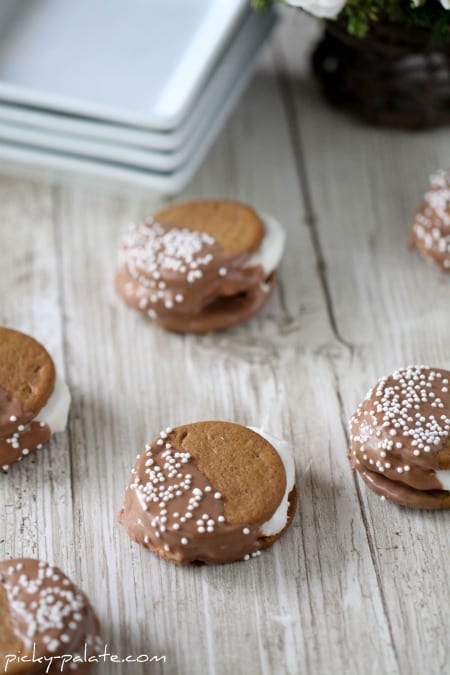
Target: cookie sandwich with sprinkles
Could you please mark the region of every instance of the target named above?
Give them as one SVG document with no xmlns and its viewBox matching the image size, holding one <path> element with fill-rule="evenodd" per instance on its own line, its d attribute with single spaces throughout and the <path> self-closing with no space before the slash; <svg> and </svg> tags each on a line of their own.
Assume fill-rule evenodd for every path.
<svg viewBox="0 0 450 675">
<path fill-rule="evenodd" d="M 429 190 L 426 192 L 423 203 L 417 212 L 414 219 L 410 243 L 411 248 L 416 248 L 426 259 L 435 264 L 442 272 L 450 272 L 450 169 L 437 172 L 431 177 Z"/>
<path fill-rule="evenodd" d="M 165 329 L 185 333 L 204 333 L 226 329 L 248 319 L 259 311 L 266 302 L 274 285 L 276 271 L 283 253 L 285 234 L 279 223 L 270 216 L 259 214 L 246 205 L 230 201 L 201 200 L 172 206 L 137 224 L 131 225 L 121 243 L 119 254 L 119 266 L 115 282 L 117 292 L 125 302 Z"/>
<path fill-rule="evenodd" d="M 403 368 L 379 380 L 360 405 L 350 421 L 351 445 L 349 456 L 352 468 L 357 470 L 368 486 L 381 497 L 407 507 L 427 509 L 450 509 L 450 371 L 421 365 Z"/>
<path fill-rule="evenodd" d="M 131 539 L 168 560 L 180 564 L 202 564 L 227 563 L 256 557 L 282 535 L 291 523 L 296 509 L 297 495 L 295 486 L 294 463 L 287 444 L 259 430 L 227 422 L 200 422 L 163 430 L 153 442 L 148 444 L 137 459 L 119 516 L 121 522 Z"/>
<path fill-rule="evenodd" d="M 35 559 L 17 559 L 0 562 L 0 668 L 13 675 L 33 673 L 86 671 L 90 667 L 89 658 L 101 652 L 102 643 L 99 622 L 86 596 L 58 568 Z"/>
<path fill-rule="evenodd" d="M 63 431 L 66 427 L 70 402 L 70 395 L 66 384 L 56 372 L 52 358 L 43 346 L 29 335 L 4 327 L 0 327 L 0 466 L 6 472 L 10 464 L 23 459 L 42 446 L 54 433 Z"/>
</svg>

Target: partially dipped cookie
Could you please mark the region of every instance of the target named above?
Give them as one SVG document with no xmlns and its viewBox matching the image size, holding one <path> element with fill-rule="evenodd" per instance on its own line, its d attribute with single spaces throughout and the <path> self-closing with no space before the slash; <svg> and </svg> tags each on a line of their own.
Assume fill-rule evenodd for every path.
<svg viewBox="0 0 450 675">
<path fill-rule="evenodd" d="M 404 506 L 427 509 L 445 509 L 450 507 L 450 371 L 424 366 L 408 366 L 380 379 L 361 404 L 350 421 L 351 445 L 349 456 L 352 468 L 356 469 L 370 488 L 383 497 Z"/>
<path fill-rule="evenodd" d="M 11 463 L 21 460 L 35 450 L 40 449 L 53 433 L 63 431 L 66 426 L 70 400 L 70 394 L 64 381 L 57 375 L 52 358 L 43 346 L 33 338 L 23 333 L 4 327 L 0 327 L 0 467 L 6 470 Z"/>
<path fill-rule="evenodd" d="M 411 241 L 411 247 L 415 247 L 420 253 L 437 266 L 441 271 L 450 272 L 450 169 L 437 172 L 431 177 L 429 190 L 425 194 L 423 202 L 415 216 L 412 228 Z"/>
<path fill-rule="evenodd" d="M 7 666 L 7 672 L 13 674 L 77 671 L 87 669 L 90 665 L 86 660 L 99 652 L 101 640 L 99 622 L 86 596 L 58 568 L 35 559 L 17 559 L 0 562 L 0 666 Z"/>
<path fill-rule="evenodd" d="M 167 330 L 178 332 L 204 333 L 226 329 L 249 318 L 259 311 L 267 300 L 274 283 L 275 273 L 282 256 L 285 238 L 284 231 L 276 220 L 268 216 L 262 216 L 246 205 L 230 201 L 201 200 L 172 206 L 129 228 L 121 243 L 119 255 L 119 269 L 116 276 L 116 290 L 125 302 Z"/>
<path fill-rule="evenodd" d="M 133 540 L 164 558 L 179 564 L 200 563 L 211 564 L 250 559 L 277 540 L 289 525 L 295 513 L 297 496 L 294 479 L 294 463 L 286 443 L 259 431 L 229 422 L 210 421 L 190 424 L 173 428 L 168 427 L 138 456 L 119 516 L 119 520 Z"/>
</svg>

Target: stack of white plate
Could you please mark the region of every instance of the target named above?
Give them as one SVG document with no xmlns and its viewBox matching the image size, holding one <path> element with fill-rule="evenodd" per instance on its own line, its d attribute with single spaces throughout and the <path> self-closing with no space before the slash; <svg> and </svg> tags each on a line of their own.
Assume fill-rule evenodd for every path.
<svg viewBox="0 0 450 675">
<path fill-rule="evenodd" d="M 253 71 L 259 52 L 275 21 L 273 12 L 257 13 L 251 10 L 249 0 L 0 0 L 0 164 L 31 166 L 57 173 L 76 173 L 140 185 L 162 192 L 177 192 L 189 181 L 241 95 Z"/>
</svg>

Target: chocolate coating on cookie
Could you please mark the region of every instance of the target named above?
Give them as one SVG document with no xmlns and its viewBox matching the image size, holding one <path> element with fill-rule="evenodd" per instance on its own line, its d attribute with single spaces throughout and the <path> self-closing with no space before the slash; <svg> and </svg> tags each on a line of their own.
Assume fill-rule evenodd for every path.
<svg viewBox="0 0 450 675">
<path fill-rule="evenodd" d="M 449 441 L 450 427 L 450 372 L 425 366 L 409 366 L 380 379 L 361 404 L 350 421 L 351 440 L 350 457 L 352 468 L 357 470 L 368 485 L 380 495 L 399 504 L 415 508 L 436 509 L 450 507 L 450 493 L 443 483 L 450 465 Z"/>
<path fill-rule="evenodd" d="M 22 660 L 11 660 L 8 671 L 12 673 L 43 673 L 50 664 L 43 661 L 40 666 L 37 659 L 67 654 L 73 657 L 71 664 L 66 666 L 70 670 L 86 669 L 89 664 L 84 663 L 84 658 L 96 653 L 100 646 L 100 628 L 98 620 L 87 598 L 59 569 L 48 564 L 34 559 L 17 559 L 0 563 L 0 651 L 0 662 L 4 663 L 7 654 L 26 658 Z M 34 658 L 34 663 L 30 663 L 29 657 Z"/>
<path fill-rule="evenodd" d="M 293 484 L 288 486 L 286 473 L 282 460 L 272 445 L 261 436 L 248 428 L 225 422 L 202 422 L 164 430 L 157 439 L 146 447 L 137 460 L 119 518 L 132 539 L 167 559 L 180 564 L 197 563 L 224 563 L 256 557 L 260 551 L 278 538 L 290 522 L 295 511 L 296 495 Z M 290 507 L 279 532 L 269 538 L 264 535 L 264 524 L 271 519 L 283 500 L 287 486 L 290 492 Z"/>
<path fill-rule="evenodd" d="M 119 257 L 119 268 L 116 278 L 116 291 L 129 305 L 138 310 L 167 330 L 200 333 L 221 330 L 247 319 L 258 311 L 266 301 L 272 288 L 274 277 L 272 269 L 269 273 L 259 264 L 248 264 L 253 252 L 257 251 L 264 236 L 264 226 L 257 214 L 247 206 L 232 202 L 201 201 L 174 206 L 141 223 L 132 226 L 122 241 Z"/>
<path fill-rule="evenodd" d="M 450 272 L 450 170 L 436 172 L 430 179 L 430 188 L 425 195 L 423 203 L 417 212 L 412 227 L 411 246 L 417 248 L 424 256 L 430 260 L 443 272 Z"/>
</svg>

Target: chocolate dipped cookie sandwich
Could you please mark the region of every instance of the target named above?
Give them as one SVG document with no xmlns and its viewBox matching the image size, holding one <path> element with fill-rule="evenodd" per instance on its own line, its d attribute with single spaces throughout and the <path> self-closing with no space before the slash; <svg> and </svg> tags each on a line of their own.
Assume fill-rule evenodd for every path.
<svg viewBox="0 0 450 675">
<path fill-rule="evenodd" d="M 13 675 L 39 673 L 73 672 L 87 670 L 91 664 L 86 660 L 100 651 L 101 641 L 99 622 L 87 598 L 58 568 L 34 559 L 17 559 L 0 563 L 0 672 L 7 672 Z"/>
<path fill-rule="evenodd" d="M 286 442 L 274 438 L 258 430 L 227 422 L 211 421 L 190 424 L 174 428 L 168 427 L 138 456 L 119 516 L 119 520 L 133 540 L 168 560 L 179 564 L 200 563 L 209 564 L 248 560 L 276 541 L 290 525 L 296 510 L 297 496 L 294 479 L 294 464 Z"/>
<path fill-rule="evenodd" d="M 352 468 L 357 470 L 368 486 L 380 496 L 403 506 L 426 509 L 445 509 L 450 507 L 450 371 L 424 366 L 408 366 L 380 379 L 361 404 L 350 421 L 351 445 L 349 456 Z"/>
<path fill-rule="evenodd" d="M 441 271 L 450 272 L 450 169 L 437 172 L 431 177 L 429 190 L 425 194 L 423 202 L 415 216 L 413 224 L 410 245 L 415 248 L 430 261 L 436 265 Z"/>
<path fill-rule="evenodd" d="M 267 300 L 274 284 L 275 274 L 283 253 L 285 234 L 279 223 L 273 217 L 258 214 L 248 206 L 233 201 L 204 200 L 174 205 L 137 224 L 131 226 L 122 240 L 119 255 L 119 269 L 116 276 L 116 290 L 125 302 L 167 330 L 185 333 L 204 333 L 226 329 L 248 319 L 260 310 Z"/>
<path fill-rule="evenodd" d="M 66 428 L 70 399 L 70 395 L 66 384 L 57 374 L 51 357 L 43 346 L 33 338 L 20 332 L 0 326 L 0 466 L 6 471 L 9 465 L 26 457 L 36 449 L 40 449 L 53 433 L 62 431 Z"/>
</svg>

